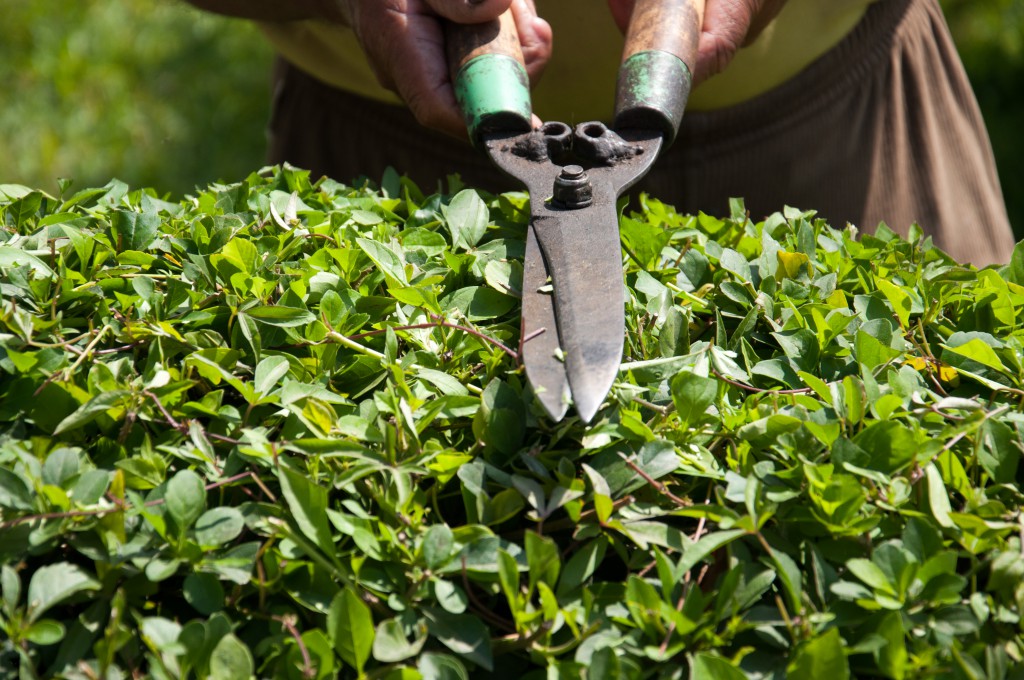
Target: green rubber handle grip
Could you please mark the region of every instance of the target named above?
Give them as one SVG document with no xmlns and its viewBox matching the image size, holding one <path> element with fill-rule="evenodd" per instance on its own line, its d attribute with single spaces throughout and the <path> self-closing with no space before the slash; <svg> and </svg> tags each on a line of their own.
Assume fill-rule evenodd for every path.
<svg viewBox="0 0 1024 680">
<path fill-rule="evenodd" d="M 659 130 L 666 136 L 666 148 L 677 134 L 692 85 L 692 78 L 704 16 L 705 0 L 636 0 L 629 24 L 617 88 L 615 129 L 630 129 Z"/>
<path fill-rule="evenodd" d="M 619 130 L 630 129 L 658 130 L 666 137 L 666 147 L 674 140 L 680 126 L 692 84 L 692 75 L 685 62 L 672 53 L 658 50 L 649 50 L 632 55 L 622 63 L 619 70 L 616 103 L 615 129 Z"/>
<path fill-rule="evenodd" d="M 485 134 L 497 132 L 529 132 L 532 127 L 532 108 L 528 79 L 525 67 L 514 59 L 504 55 L 488 54 L 475 57 L 462 66 L 456 76 L 454 82 L 456 97 L 465 119 L 470 138 L 476 143 Z"/>
<path fill-rule="evenodd" d="M 529 81 L 515 24 L 510 10 L 496 20 L 477 24 L 447 23 L 445 33 L 448 60 L 457 101 L 464 115 L 470 139 L 478 145 L 483 135 L 494 132 L 529 132 L 532 128 L 532 105 L 530 97 Z"/>
</svg>

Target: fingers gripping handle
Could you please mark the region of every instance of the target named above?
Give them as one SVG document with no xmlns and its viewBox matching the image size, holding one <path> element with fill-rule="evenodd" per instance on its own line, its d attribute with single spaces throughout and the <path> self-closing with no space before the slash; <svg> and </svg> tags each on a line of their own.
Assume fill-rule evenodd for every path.
<svg viewBox="0 0 1024 680">
<path fill-rule="evenodd" d="M 703 19 L 705 0 L 636 0 L 626 37 L 626 43 L 618 78 L 615 129 L 660 129 L 666 136 L 666 146 L 672 142 L 679 128 L 690 91 Z"/>
<path fill-rule="evenodd" d="M 498 20 L 476 24 L 462 24 L 448 23 L 445 28 L 448 57 L 457 100 L 465 118 L 470 137 L 477 144 L 483 134 L 496 131 L 527 132 L 532 129 L 532 109 L 527 72 L 512 12 L 507 10 Z"/>
</svg>

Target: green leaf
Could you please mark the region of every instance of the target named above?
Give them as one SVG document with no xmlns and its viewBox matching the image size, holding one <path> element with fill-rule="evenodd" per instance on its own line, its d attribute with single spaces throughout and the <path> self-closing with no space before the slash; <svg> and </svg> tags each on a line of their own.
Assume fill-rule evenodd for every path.
<svg viewBox="0 0 1024 680">
<path fill-rule="evenodd" d="M 989 419 L 983 423 L 980 433 L 981 446 L 978 452 L 978 460 L 994 482 L 1001 484 L 1012 484 L 1016 478 L 1022 451 L 1022 445 L 1020 437 L 1017 431 L 999 420 Z"/>
<path fill-rule="evenodd" d="M 909 319 L 912 309 L 912 298 L 904 289 L 883 277 L 876 276 L 875 283 L 891 304 L 903 328 L 909 328 Z"/>
<path fill-rule="evenodd" d="M 622 669 L 617 655 L 612 647 L 602 647 L 594 652 L 587 670 L 587 676 L 588 680 L 615 680 L 622 677 Z"/>
<path fill-rule="evenodd" d="M 680 459 L 675 446 L 671 442 L 658 439 L 645 443 L 637 454 L 629 458 L 630 466 L 617 450 L 604 451 L 592 459 L 593 469 L 601 475 L 606 482 L 608 494 L 613 498 L 648 485 L 648 480 L 637 474 L 635 468 L 640 468 L 649 479 L 658 480 L 678 470 L 680 465 Z"/>
<path fill-rule="evenodd" d="M 378 626 L 373 640 L 372 653 L 374 659 L 383 663 L 397 663 L 418 655 L 422 649 L 427 639 L 426 630 L 418 631 L 419 633 L 411 643 L 408 639 L 400 619 L 394 618 L 381 622 Z"/>
<path fill-rule="evenodd" d="M 452 240 L 455 247 L 469 249 L 476 246 L 486 231 L 489 219 L 489 212 L 486 205 L 475 190 L 465 189 L 454 196 L 445 211 L 447 223 L 452 235 Z"/>
<path fill-rule="evenodd" d="M 0 507 L 16 510 L 33 510 L 33 495 L 28 484 L 22 478 L 6 468 L 0 467 Z"/>
<path fill-rule="evenodd" d="M 369 607 L 349 588 L 345 588 L 335 596 L 328 612 L 327 629 L 329 637 L 342 660 L 361 674 L 372 652 L 375 638 L 372 615 Z"/>
<path fill-rule="evenodd" d="M 902 620 L 902 614 L 898 612 L 889 612 L 880 618 L 873 626 L 875 634 L 880 636 L 886 642 L 874 654 L 880 670 L 888 677 L 900 680 L 905 677 L 909 658 L 905 642 L 905 635 Z"/>
<path fill-rule="evenodd" d="M 851 573 L 869 586 L 885 593 L 895 595 L 895 590 L 894 586 L 886 575 L 875 563 L 870 560 L 862 558 L 854 558 L 847 561 L 846 566 Z"/>
<path fill-rule="evenodd" d="M 210 680 L 249 680 L 255 669 L 252 655 L 248 647 L 233 634 L 229 633 L 220 639 L 212 651 L 210 662 Z"/>
<path fill-rule="evenodd" d="M 45 565 L 35 570 L 30 581 L 27 594 L 28 615 L 27 619 L 30 623 L 36 621 L 52 607 L 65 601 L 80 592 L 99 589 L 101 584 L 79 566 L 64 562 L 59 562 L 54 564 Z"/>
<path fill-rule="evenodd" d="M 51 452 L 47 457 L 42 470 L 42 477 L 44 482 L 55 486 L 63 486 L 65 482 L 79 473 L 81 465 L 79 455 L 75 450 L 68 448 L 61 448 Z"/>
<path fill-rule="evenodd" d="M 945 350 L 979 363 L 987 367 L 1003 373 L 1009 373 L 1009 371 L 999 358 L 992 347 L 980 338 L 973 338 L 957 346 L 945 345 L 941 345 Z"/>
<path fill-rule="evenodd" d="M 551 538 L 545 537 L 528 530 L 525 534 L 525 546 L 527 558 L 531 591 L 539 583 L 544 583 L 553 588 L 557 582 L 562 567 L 557 544 Z"/>
<path fill-rule="evenodd" d="M 21 594 L 21 583 L 19 575 L 11 566 L 5 564 L 0 567 L 0 591 L 2 591 L 3 611 L 10 618 L 17 607 Z"/>
<path fill-rule="evenodd" d="M 1024 241 L 1020 241 L 1016 245 L 1011 256 L 1006 277 L 1007 280 L 1018 285 L 1024 285 Z"/>
<path fill-rule="evenodd" d="M 929 506 L 937 523 L 944 528 L 952 529 L 955 525 L 950 516 L 952 509 L 947 491 L 941 473 L 934 463 L 929 463 L 925 468 L 927 483 Z"/>
<path fill-rule="evenodd" d="M 892 328 L 889 321 L 882 319 L 876 319 L 865 323 L 857 330 L 854 344 L 856 357 L 860 364 L 869 369 L 874 369 L 898 356 L 900 352 L 892 347 Z"/>
<path fill-rule="evenodd" d="M 487 627 L 474 615 L 457 615 L 427 607 L 424 611 L 429 633 L 452 651 L 489 671 L 493 671 L 493 656 Z"/>
<path fill-rule="evenodd" d="M 845 656 L 839 630 L 832 627 L 825 633 L 814 638 L 800 647 L 789 665 L 787 672 L 787 680 L 848 680 L 850 676 L 849 665 Z"/>
<path fill-rule="evenodd" d="M 240 535 L 245 527 L 245 521 L 241 512 L 233 507 L 215 507 L 205 512 L 196 520 L 194 529 L 196 540 L 202 547 L 218 547 L 232 541 Z"/>
<path fill-rule="evenodd" d="M 445 564 L 451 557 L 455 547 L 454 536 L 450 528 L 445 525 L 432 525 L 427 531 L 423 540 L 422 550 L 427 569 L 435 570 Z"/>
<path fill-rule="evenodd" d="M 124 209 L 117 209 L 113 215 L 113 226 L 118 239 L 119 251 L 127 250 L 142 251 L 146 250 L 157 237 L 161 223 L 159 215 L 153 212 L 140 212 Z"/>
<path fill-rule="evenodd" d="M 739 529 L 730 529 L 710 533 L 702 537 L 686 549 L 681 560 L 676 566 L 675 571 L 680 577 L 699 563 L 705 560 L 716 551 L 746 534 L 746 531 Z"/>
<path fill-rule="evenodd" d="M 221 248 L 220 252 L 211 256 L 211 261 L 225 279 L 229 279 L 232 273 L 241 273 L 249 276 L 256 272 L 260 261 L 259 252 L 252 242 L 240 237 L 231 239 Z"/>
<path fill-rule="evenodd" d="M 740 438 L 761 446 L 775 441 L 782 435 L 798 430 L 801 425 L 801 420 L 795 417 L 783 414 L 775 414 L 744 425 L 738 430 L 737 434 Z"/>
<path fill-rule="evenodd" d="M 94 420 L 100 415 L 120 404 L 130 393 L 125 390 L 110 390 L 102 393 L 92 398 L 60 422 L 54 431 L 55 436 L 76 429 Z"/>
<path fill-rule="evenodd" d="M 457 379 L 441 371 L 420 367 L 417 372 L 417 377 L 435 386 L 445 395 L 466 396 L 470 393 L 465 386 Z"/>
<path fill-rule="evenodd" d="M 45 619 L 37 621 L 29 626 L 24 632 L 24 638 L 35 644 L 43 646 L 52 645 L 61 641 L 64 637 L 66 633 L 65 627 L 61 622 L 50 619 Z"/>
<path fill-rule="evenodd" d="M 463 664 L 456 658 L 449 655 L 427 652 L 420 657 L 417 665 L 417 669 L 421 675 L 423 680 L 469 680 L 469 676 Z"/>
<path fill-rule="evenodd" d="M 168 481 L 165 493 L 165 506 L 179 528 L 183 530 L 189 528 L 196 519 L 204 512 L 206 504 L 206 491 L 202 478 L 191 470 L 182 470 L 177 473 Z"/>
<path fill-rule="evenodd" d="M 496 379 L 490 382 L 485 389 L 481 398 L 481 407 L 473 422 L 474 433 L 484 443 L 507 455 L 514 454 L 519 448 L 525 435 L 525 409 L 521 398 L 513 388 L 503 381 Z"/>
<path fill-rule="evenodd" d="M 695 680 L 747 680 L 747 675 L 726 659 L 706 653 L 697 653 L 691 663 L 691 672 L 690 677 Z"/>
<path fill-rule="evenodd" d="M 695 426 L 704 417 L 707 410 L 714 402 L 718 393 L 718 381 L 710 378 L 706 378 L 689 372 L 681 372 L 672 381 L 671 385 L 673 402 L 680 419 L 680 426 L 685 429 Z"/>
<path fill-rule="evenodd" d="M 192 573 L 185 577 L 183 584 L 183 592 L 185 600 L 198 612 L 206 616 L 223 609 L 225 605 L 225 591 L 217 577 L 212 574 L 202 573 Z"/>
<path fill-rule="evenodd" d="M 49 279 L 54 276 L 53 270 L 41 260 L 35 256 L 20 249 L 9 246 L 0 246 L 0 270 L 4 270 L 20 266 L 28 266 L 37 277 Z"/>
<path fill-rule="evenodd" d="M 306 476 L 286 465 L 278 466 L 281 487 L 292 517 L 304 535 L 308 538 L 328 556 L 334 556 L 334 544 L 326 513 L 327 507 L 327 491 L 322 487 L 315 484 Z"/>
<path fill-rule="evenodd" d="M 403 287 L 408 286 L 409 282 L 405 269 L 405 264 L 401 256 L 388 246 L 382 243 L 363 238 L 357 238 L 356 243 L 371 260 L 385 275 L 389 281 L 389 285 Z"/>
<path fill-rule="evenodd" d="M 803 573 L 794 559 L 788 554 L 778 549 L 773 549 L 770 557 L 771 561 L 775 565 L 778 576 L 784 587 L 784 593 L 787 599 L 788 605 L 794 612 L 802 610 Z"/>
<path fill-rule="evenodd" d="M 690 342 L 688 318 L 678 307 L 672 306 L 666 315 L 658 340 L 660 353 L 663 357 L 682 356 L 690 352 Z"/>
<path fill-rule="evenodd" d="M 853 442 L 863 450 L 869 453 L 870 459 L 867 467 L 886 473 L 892 473 L 909 465 L 915 458 L 920 448 L 916 437 L 910 428 L 898 421 L 882 421 L 873 423 L 853 438 Z"/>
<path fill-rule="evenodd" d="M 489 287 L 483 286 L 471 286 L 457 290 L 451 294 L 446 296 L 440 301 L 443 309 L 457 309 L 469 322 L 481 322 L 500 317 L 511 311 L 517 305 L 517 298 L 500 293 Z"/>
<path fill-rule="evenodd" d="M 498 566 L 498 579 L 500 586 L 514 618 L 518 618 L 522 608 L 522 598 L 520 592 L 520 578 L 518 565 L 513 557 L 503 550 L 499 550 L 497 558 Z"/>
<path fill-rule="evenodd" d="M 736 251 L 728 248 L 724 248 L 720 258 L 720 264 L 723 269 L 734 274 L 742 281 L 750 281 L 752 275 L 748 261 L 743 255 Z"/>
<path fill-rule="evenodd" d="M 264 305 L 250 308 L 244 311 L 246 315 L 268 325 L 285 328 L 304 326 L 316 320 L 315 316 L 307 310 L 279 305 Z"/>
<path fill-rule="evenodd" d="M 603 559 L 607 544 L 604 540 L 593 540 L 585 545 L 570 558 L 562 570 L 560 579 L 558 583 L 557 594 L 559 598 L 567 597 L 590 579 Z"/>
<path fill-rule="evenodd" d="M 281 356 L 274 356 L 266 358 L 259 362 L 255 370 L 253 382 L 255 391 L 259 394 L 266 395 L 273 391 L 278 386 L 280 382 L 288 373 L 290 365 L 287 359 Z"/>
</svg>

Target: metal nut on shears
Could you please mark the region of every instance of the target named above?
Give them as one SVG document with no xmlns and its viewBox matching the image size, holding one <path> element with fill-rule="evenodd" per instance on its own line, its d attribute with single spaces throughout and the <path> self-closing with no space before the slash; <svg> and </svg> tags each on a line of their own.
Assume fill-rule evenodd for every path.
<svg viewBox="0 0 1024 680">
<path fill-rule="evenodd" d="M 583 167 L 576 165 L 568 165 L 562 168 L 554 183 L 553 192 L 553 201 L 560 206 L 569 209 L 577 209 L 589 206 L 593 201 L 593 190 L 590 179 Z"/>
</svg>

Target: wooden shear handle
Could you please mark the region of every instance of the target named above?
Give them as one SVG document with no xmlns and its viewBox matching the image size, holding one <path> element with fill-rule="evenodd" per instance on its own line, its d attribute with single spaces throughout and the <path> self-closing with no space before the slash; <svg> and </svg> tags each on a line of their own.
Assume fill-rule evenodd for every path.
<svg viewBox="0 0 1024 680">
<path fill-rule="evenodd" d="M 528 77 L 514 19 L 510 9 L 497 20 L 476 24 L 446 23 L 446 40 L 448 59 L 457 100 L 465 118 L 470 137 L 474 143 L 479 143 L 481 136 L 491 132 L 529 132 L 532 127 L 532 108 Z"/>
<path fill-rule="evenodd" d="M 672 142 L 678 130 L 690 91 L 704 15 L 705 0 L 636 0 L 627 33 L 624 53 L 617 86 L 615 128 L 620 129 L 659 129 L 666 137 L 666 146 Z"/>
</svg>

